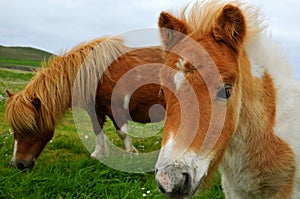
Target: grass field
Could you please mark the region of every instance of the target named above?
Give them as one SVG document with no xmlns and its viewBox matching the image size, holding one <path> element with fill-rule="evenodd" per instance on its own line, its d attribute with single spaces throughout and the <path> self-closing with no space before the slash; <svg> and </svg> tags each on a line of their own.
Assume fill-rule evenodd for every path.
<svg viewBox="0 0 300 199">
<path fill-rule="evenodd" d="M 35 68 L 40 66 L 40 62 L 44 59 L 48 59 L 51 55 L 50 53 L 37 49 L 29 47 L 10 47 L 0 46 L 0 66 L 3 67 L 24 68 L 22 69 L 31 68 Z"/>
<path fill-rule="evenodd" d="M 83 198 L 103 198 L 120 199 L 127 198 L 131 199 L 146 198 L 165 198 L 158 189 L 155 182 L 153 172 L 136 174 L 123 172 L 109 168 L 97 160 L 91 158 L 89 152 L 83 145 L 76 130 L 71 113 L 68 113 L 56 130 L 54 138 L 47 146 L 37 163 L 34 169 L 26 171 L 20 171 L 14 168 L 11 164 L 11 158 L 13 150 L 13 136 L 5 119 L 5 101 L 0 101 L 0 108 L 0 198 Z M 5 96 L 5 89 L 9 88 L 11 91 L 16 92 L 22 90 L 29 81 L 33 74 L 0 69 L 0 95 Z M 153 144 L 160 140 L 161 134 L 154 138 L 134 139 L 134 145 L 141 151 L 149 151 L 157 149 L 158 145 Z M 194 198 L 215 199 L 224 198 L 220 185 L 220 180 L 217 176 L 215 185 L 208 191 L 204 193 L 198 193 Z M 120 145 L 120 142 L 114 129 L 110 121 L 105 128 L 109 138 Z"/>
</svg>

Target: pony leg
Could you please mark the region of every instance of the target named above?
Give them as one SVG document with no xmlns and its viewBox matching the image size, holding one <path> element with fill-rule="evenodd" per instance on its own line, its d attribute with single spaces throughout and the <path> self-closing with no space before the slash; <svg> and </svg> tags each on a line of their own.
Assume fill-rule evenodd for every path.
<svg viewBox="0 0 300 199">
<path fill-rule="evenodd" d="M 128 129 L 127 122 L 120 128 L 122 129 L 120 129 L 116 127 L 118 134 L 123 143 L 124 148 L 127 152 L 138 153 L 138 150 L 134 147 L 132 143 L 131 138 L 128 134 Z"/>
<path fill-rule="evenodd" d="M 91 157 L 98 159 L 102 159 L 104 156 L 107 149 L 106 142 L 106 138 L 105 133 L 103 129 L 103 125 L 104 121 L 99 115 L 95 116 L 92 116 L 90 115 L 92 121 L 93 127 L 94 132 L 96 136 L 96 146 L 94 151 L 91 155 Z"/>
<path fill-rule="evenodd" d="M 94 151 L 91 155 L 91 157 L 98 159 L 102 159 L 103 158 L 107 147 L 106 146 L 106 139 L 104 131 L 101 132 L 96 135 L 96 146 Z"/>
</svg>

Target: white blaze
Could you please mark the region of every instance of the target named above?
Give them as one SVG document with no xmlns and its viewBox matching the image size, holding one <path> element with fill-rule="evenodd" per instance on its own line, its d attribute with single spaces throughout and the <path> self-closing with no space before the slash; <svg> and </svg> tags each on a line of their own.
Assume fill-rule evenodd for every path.
<svg viewBox="0 0 300 199">
<path fill-rule="evenodd" d="M 179 70 L 183 70 L 184 69 L 184 65 L 188 62 L 184 59 L 179 59 L 179 60 L 176 64 L 176 65 Z"/>
<path fill-rule="evenodd" d="M 182 71 L 178 71 L 174 76 L 174 82 L 176 87 L 176 91 L 180 91 L 179 90 L 185 79 L 184 73 Z"/>
<path fill-rule="evenodd" d="M 171 163 L 175 160 L 177 159 L 175 154 L 173 153 L 172 152 L 174 148 L 175 142 L 172 135 L 173 135 L 171 131 L 169 134 L 170 136 L 167 141 L 165 145 L 162 147 L 159 155 L 158 160 L 156 164 L 156 168 L 161 168 L 165 167 Z M 175 155 L 175 159 L 174 157 Z"/>
<path fill-rule="evenodd" d="M 17 140 L 14 141 L 14 146 L 13 157 L 13 161 L 15 161 L 17 150 Z"/>
<path fill-rule="evenodd" d="M 180 88 L 185 79 L 184 72 L 183 73 L 184 67 L 187 62 L 185 59 L 178 59 L 180 60 L 176 63 L 176 67 L 177 67 L 179 71 L 175 73 L 177 74 L 174 75 L 174 82 L 176 87 L 176 91 L 179 91 Z"/>
</svg>

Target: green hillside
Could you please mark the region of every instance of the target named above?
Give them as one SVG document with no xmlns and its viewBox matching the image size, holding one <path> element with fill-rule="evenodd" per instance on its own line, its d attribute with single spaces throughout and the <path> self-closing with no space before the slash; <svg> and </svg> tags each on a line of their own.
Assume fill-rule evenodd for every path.
<svg viewBox="0 0 300 199">
<path fill-rule="evenodd" d="M 16 69 L 30 70 L 40 66 L 41 61 L 46 58 L 47 59 L 53 54 L 37 49 L 29 47 L 9 47 L 1 46 L 0 44 L 0 67 Z"/>
</svg>

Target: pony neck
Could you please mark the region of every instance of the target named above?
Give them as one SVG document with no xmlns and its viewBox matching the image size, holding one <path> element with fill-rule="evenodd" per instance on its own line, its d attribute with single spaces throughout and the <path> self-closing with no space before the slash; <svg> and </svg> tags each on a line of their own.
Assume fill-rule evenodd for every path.
<svg viewBox="0 0 300 199">
<path fill-rule="evenodd" d="M 94 100 L 95 96 L 95 92 L 99 81 L 102 77 L 102 74 L 107 75 L 105 72 L 108 66 L 120 56 L 129 50 L 123 43 L 123 39 L 116 37 L 109 37 L 111 38 L 102 37 L 91 41 L 85 44 L 76 47 L 62 56 L 56 57 L 49 61 L 48 67 L 38 72 L 38 73 L 25 90 L 26 93 L 30 92 L 29 96 L 39 97 L 44 109 L 45 115 L 46 116 L 53 118 L 55 125 L 72 105 L 72 96 L 74 95 L 78 98 L 80 98 L 80 102 L 84 102 L 88 104 L 90 99 Z M 75 87 L 78 92 L 74 94 L 74 87 Z"/>
<path fill-rule="evenodd" d="M 285 195 L 278 198 L 290 198 L 293 188 L 299 187 L 299 184 L 292 185 L 295 179 L 296 169 L 296 157 L 294 153 L 298 147 L 298 143 L 294 141 L 290 141 L 278 135 L 278 129 L 274 127 L 280 123 L 277 117 L 276 106 L 280 98 L 276 97 L 281 95 L 276 83 L 278 80 L 267 68 L 275 65 L 268 65 L 266 62 L 262 64 L 264 70 L 261 76 L 253 76 L 253 65 L 252 67 L 244 52 L 242 56 L 240 67 L 240 100 L 241 98 L 239 119 L 236 131 L 232 137 L 226 149 L 222 163 L 220 167 L 221 172 L 230 182 L 231 187 L 237 187 L 233 190 L 241 190 L 241 193 L 252 193 L 254 198 L 258 198 L 262 197 L 269 198 L 267 194 L 274 193 L 274 190 Z M 297 137 L 284 129 L 286 136 L 290 136 L 290 139 L 297 140 Z M 271 187 L 264 186 L 260 190 L 261 182 Z M 297 145 L 289 145 L 294 142 Z M 263 191 L 265 195 L 260 192 Z M 291 122 L 289 125 L 293 125 Z M 297 196 L 292 198 L 298 198 Z"/>
<path fill-rule="evenodd" d="M 66 56 L 56 57 L 49 67 L 39 71 L 23 92 L 28 98 L 38 98 L 41 102 L 41 118 L 45 118 L 49 124 L 47 126 L 53 127 L 59 122 L 71 105 L 73 83 L 77 73 L 79 67 L 75 65 L 69 66 L 67 65 Z"/>
<path fill-rule="evenodd" d="M 292 77 L 292 72 L 285 54 L 277 43 L 273 40 L 271 35 L 265 30 L 260 30 L 262 31 L 257 33 L 247 40 L 244 50 L 240 56 L 241 90 L 242 95 L 241 97 L 242 101 L 240 122 L 242 122 L 238 130 L 241 131 L 244 124 L 250 130 L 249 135 L 265 136 L 273 133 L 276 121 L 276 127 L 282 121 L 277 118 L 281 118 L 283 113 L 282 109 L 286 109 L 290 106 L 289 102 L 282 101 L 282 96 L 288 95 L 293 99 L 293 95 L 290 94 L 288 90 L 288 86 L 285 86 L 287 81 L 291 81 Z"/>
<path fill-rule="evenodd" d="M 260 78 L 252 76 L 252 74 L 250 61 L 246 58 L 246 53 L 244 52 L 241 59 L 240 68 L 240 85 L 241 97 L 240 112 L 239 119 L 236 132 L 234 136 L 240 141 L 242 140 L 250 145 L 255 146 L 260 145 L 259 147 L 265 147 L 271 139 L 275 139 L 273 131 L 275 126 L 276 114 L 276 92 L 274 84 L 270 74 L 266 70 Z"/>
<path fill-rule="evenodd" d="M 278 160 L 283 166 L 287 162 L 294 164 L 293 153 L 287 143 L 275 134 L 276 115 L 277 91 L 270 73 L 266 69 L 261 77 L 257 77 L 253 76 L 252 67 L 245 52 L 241 55 L 240 64 L 240 80 L 239 78 L 240 102 L 239 117 L 236 130 L 230 141 L 225 154 L 223 163 L 229 168 L 230 162 L 234 162 L 236 166 L 241 164 L 249 168 L 254 166 L 263 170 L 268 168 L 269 164 L 276 163 Z M 251 173 L 251 169 L 247 171 Z"/>
</svg>

